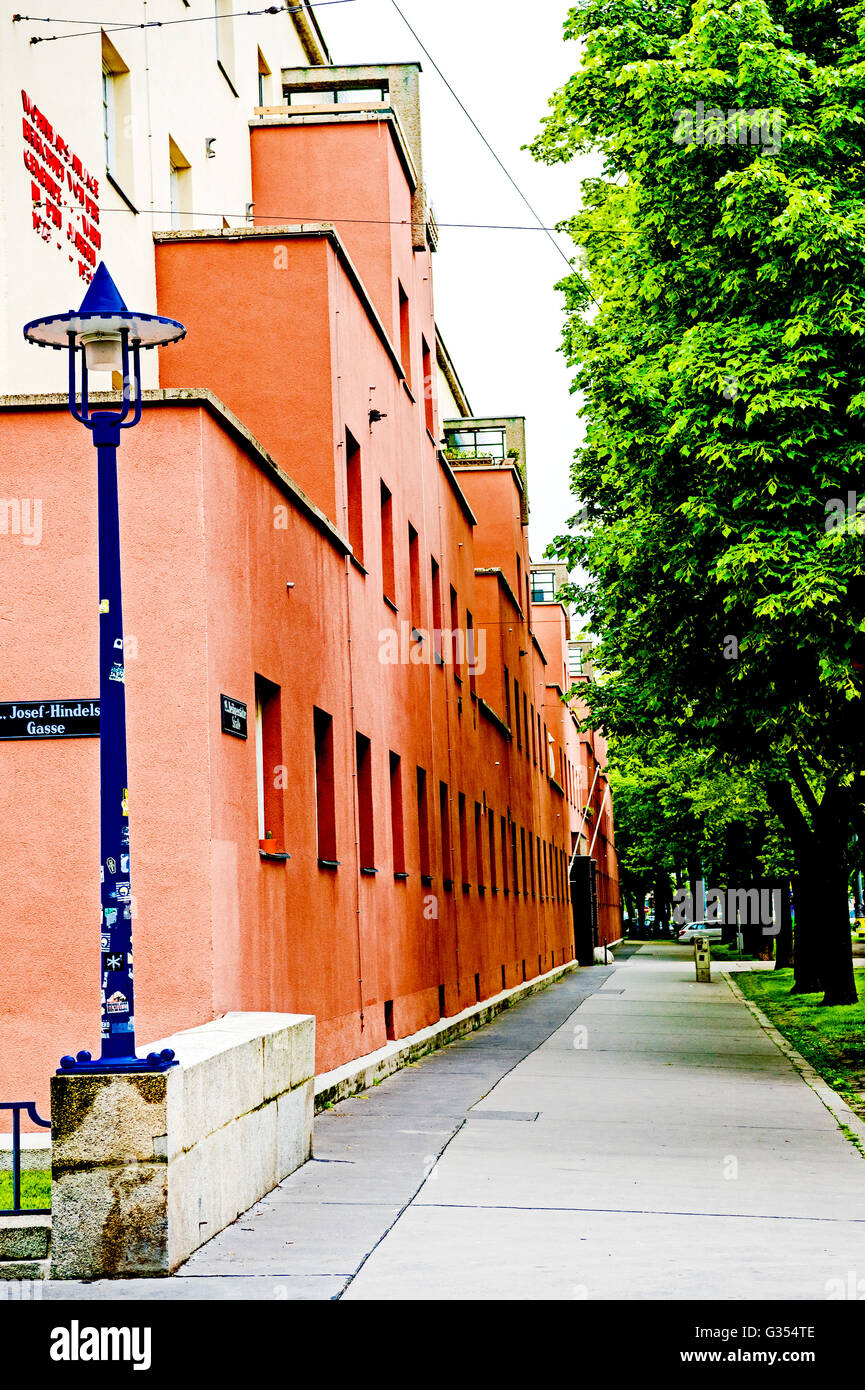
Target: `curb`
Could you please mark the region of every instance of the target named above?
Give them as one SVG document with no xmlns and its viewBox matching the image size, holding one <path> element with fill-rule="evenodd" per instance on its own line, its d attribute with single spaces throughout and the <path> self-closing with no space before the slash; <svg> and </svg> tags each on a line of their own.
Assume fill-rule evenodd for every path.
<svg viewBox="0 0 865 1390">
<path fill-rule="evenodd" d="M 865 1158 L 865 1124 L 837 1091 L 830 1087 L 813 1067 L 789 1042 L 771 1022 L 758 1006 L 746 997 L 727 971 L 720 971 L 721 975 L 729 986 L 734 996 L 743 1003 L 772 1041 L 785 1056 L 806 1083 L 814 1092 L 842 1129 L 850 1130 L 856 1135 L 858 1142 L 852 1141 Z"/>
<path fill-rule="evenodd" d="M 315 1114 L 319 1113 L 333 1104 L 365 1090 L 412 1062 L 483 1026 L 514 1003 L 544 989 L 580 969 L 577 962 L 573 961 L 492 997 L 485 1001 L 373 1052 L 317 1077 L 315 1081 Z"/>
</svg>

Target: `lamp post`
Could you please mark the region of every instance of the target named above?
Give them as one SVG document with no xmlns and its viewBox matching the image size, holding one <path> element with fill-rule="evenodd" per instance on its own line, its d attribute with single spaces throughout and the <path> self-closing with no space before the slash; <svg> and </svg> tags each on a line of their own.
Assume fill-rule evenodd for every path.
<svg viewBox="0 0 865 1390">
<path fill-rule="evenodd" d="M 73 418 L 89 430 L 97 453 L 98 495 L 100 663 L 101 999 L 101 1054 L 95 1061 L 88 1050 L 61 1059 L 59 1073 L 121 1073 L 164 1070 L 177 1063 L 170 1049 L 138 1058 L 135 1047 L 132 947 L 132 909 L 121 575 L 116 451 L 122 431 L 140 422 L 142 406 L 140 352 L 185 337 L 185 327 L 172 319 L 128 310 L 104 264 L 100 263 L 79 309 L 35 320 L 23 327 L 27 341 L 69 353 L 69 408 Z M 122 374 L 122 399 L 116 408 L 91 408 L 88 392 L 90 373 L 113 371 Z M 79 406 L 76 363 L 81 355 Z"/>
</svg>

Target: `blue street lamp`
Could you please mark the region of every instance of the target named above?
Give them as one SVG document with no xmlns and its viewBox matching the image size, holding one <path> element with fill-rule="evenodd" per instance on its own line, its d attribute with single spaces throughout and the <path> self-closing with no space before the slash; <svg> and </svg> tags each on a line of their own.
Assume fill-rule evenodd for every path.
<svg viewBox="0 0 865 1390">
<path fill-rule="evenodd" d="M 90 430 L 97 453 L 98 491 L 100 667 L 101 911 L 101 1056 L 95 1061 L 87 1050 L 61 1059 L 60 1074 L 162 1071 L 177 1063 L 170 1049 L 141 1058 L 135 1052 L 132 946 L 132 915 L 120 548 L 116 451 L 122 430 L 138 424 L 142 409 L 140 351 L 184 338 L 185 327 L 172 319 L 128 311 L 105 265 L 100 263 L 79 310 L 37 319 L 24 326 L 24 338 L 35 344 L 69 352 L 69 409 L 74 419 Z M 122 376 L 122 398 L 118 408 L 91 408 L 88 396 L 89 372 L 118 371 Z M 81 351 L 81 402 L 77 403 L 76 358 Z"/>
</svg>

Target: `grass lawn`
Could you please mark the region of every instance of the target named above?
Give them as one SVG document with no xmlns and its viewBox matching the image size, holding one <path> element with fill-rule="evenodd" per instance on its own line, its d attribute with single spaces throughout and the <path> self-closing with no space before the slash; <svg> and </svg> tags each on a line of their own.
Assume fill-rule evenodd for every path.
<svg viewBox="0 0 865 1390">
<path fill-rule="evenodd" d="M 860 1002 L 850 1007 L 821 1007 L 821 994 L 791 995 L 793 970 L 740 972 L 734 978 L 744 994 L 758 1006 L 791 1044 L 814 1068 L 827 1083 L 840 1093 L 855 1112 L 865 1120 L 865 969 L 856 969 L 854 973 Z"/>
<path fill-rule="evenodd" d="M 723 962 L 740 960 L 747 961 L 755 961 L 759 957 L 744 952 L 740 955 L 735 945 L 725 945 L 711 941 L 710 946 L 712 960 L 725 961 Z"/>
<path fill-rule="evenodd" d="M 43 1208 L 51 1206 L 51 1177 L 48 1171 L 34 1172 L 23 1171 L 21 1175 L 21 1203 L 24 1208 Z M 10 1209 L 13 1204 L 12 1173 L 3 1170 L 0 1174 L 0 1210 Z"/>
</svg>

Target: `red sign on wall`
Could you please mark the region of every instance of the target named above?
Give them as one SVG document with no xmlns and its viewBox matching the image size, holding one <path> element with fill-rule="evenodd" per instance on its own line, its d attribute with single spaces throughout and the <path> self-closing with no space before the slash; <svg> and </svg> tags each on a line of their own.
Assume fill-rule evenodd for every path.
<svg viewBox="0 0 865 1390">
<path fill-rule="evenodd" d="M 23 115 L 24 163 L 31 178 L 32 228 L 48 244 L 55 243 L 57 249 L 67 254 L 70 262 L 77 263 L 79 277 L 87 283 L 92 279 L 101 246 L 101 234 L 99 229 L 98 180 L 85 169 L 81 161 L 26 93 L 22 91 Z"/>
</svg>

